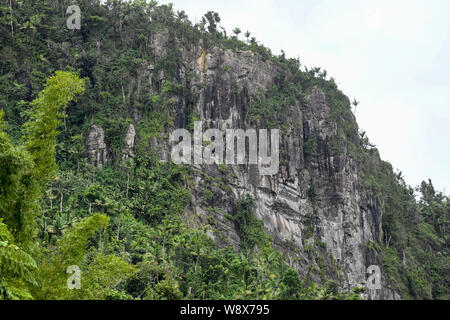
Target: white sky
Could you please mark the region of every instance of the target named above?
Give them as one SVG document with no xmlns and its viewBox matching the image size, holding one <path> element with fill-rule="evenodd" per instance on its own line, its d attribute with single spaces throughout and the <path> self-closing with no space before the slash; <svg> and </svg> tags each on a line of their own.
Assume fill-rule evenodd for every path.
<svg viewBox="0 0 450 320">
<path fill-rule="evenodd" d="M 361 129 L 366 131 L 372 143 L 376 144 L 383 159 L 392 163 L 394 168 L 402 171 L 408 184 L 414 186 L 431 177 L 436 189 L 449 193 L 450 189 L 450 63 L 450 1 L 446 0 L 289 0 L 169 0 L 159 0 L 159 4 L 174 3 L 174 10 L 185 10 L 191 21 L 200 20 L 201 16 L 210 10 L 218 12 L 229 35 L 235 26 L 244 31 L 249 30 L 256 39 L 277 54 L 283 49 L 288 57 L 300 57 L 301 65 L 322 67 L 328 71 L 328 75 L 335 78 L 340 87 L 351 100 L 355 98 L 361 102 L 355 114 Z"/>
</svg>

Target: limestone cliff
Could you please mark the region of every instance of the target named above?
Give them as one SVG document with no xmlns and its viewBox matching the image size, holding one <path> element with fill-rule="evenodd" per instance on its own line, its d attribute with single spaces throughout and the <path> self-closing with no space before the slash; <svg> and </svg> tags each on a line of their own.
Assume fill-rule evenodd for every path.
<svg viewBox="0 0 450 320">
<path fill-rule="evenodd" d="M 80 266 L 85 275 L 92 274 L 91 287 L 77 298 L 130 299 L 336 299 L 357 298 L 358 293 L 369 299 L 450 299 L 449 235 L 450 199 L 434 189 L 431 180 L 414 189 L 406 184 L 400 172 L 394 172 L 390 164 L 380 159 L 379 152 L 356 123 L 349 100 L 325 70 L 303 66 L 300 60 L 274 54 L 254 38 L 228 34 L 220 25 L 220 14 L 210 11 L 199 21 L 192 23 L 183 11 L 176 11 L 172 5 L 159 5 L 154 1 L 79 1 L 81 16 L 80 29 L 67 29 L 67 1 L 13 1 L 0 8 L 14 19 L 0 19 L 1 37 L 0 130 L 14 141 L 21 141 L 23 127 L 30 119 L 28 105 L 41 95 L 45 82 L 59 70 L 67 70 L 84 79 L 85 92 L 66 106 L 54 151 L 58 170 L 39 202 L 35 201 L 36 221 L 26 221 L 36 225 L 35 245 L 43 248 L 43 260 L 54 255 L 59 242 L 80 222 L 103 213 L 110 221 L 109 226 L 90 242 Z M 220 128 L 217 138 L 227 129 L 257 130 L 260 138 L 265 130 L 279 129 L 279 169 L 275 175 L 264 175 L 259 164 L 177 165 L 170 163 L 174 142 L 170 135 L 179 128 L 199 144 L 192 150 L 195 155 L 217 144 L 211 136 L 198 142 L 199 120 L 203 131 Z M 137 272 L 124 278 L 111 290 L 98 283 L 99 277 L 89 270 L 103 271 L 96 258 L 105 255 L 113 259 L 108 272 L 119 272 L 120 266 L 133 266 Z M 365 272 L 381 270 L 381 289 L 374 288 L 373 276 Z M 39 295 L 34 297 L 68 297 L 65 280 L 57 284 L 65 294 Z M 50 269 L 65 275 L 65 261 Z M 8 215 L 13 203 L 2 203 Z M 28 192 L 13 188 L 14 197 Z M 19 179 L 5 175 L 6 183 Z M 50 153 L 36 157 L 53 157 L 52 145 Z M 255 143 L 247 145 L 246 153 L 255 147 Z M 31 170 L 24 162 L 23 173 Z M 16 212 L 23 211 L 17 202 Z"/>
<path fill-rule="evenodd" d="M 356 159 L 349 154 L 347 136 L 339 131 L 342 124 L 357 127 L 348 102 L 342 119 L 335 118 L 332 113 L 337 108 L 318 85 L 300 91 L 306 99 L 293 99 L 284 109 L 273 112 L 274 119 L 251 117 L 249 109 L 274 86 L 283 86 L 295 77 L 289 71 L 251 51 L 232 50 L 215 47 L 207 50 L 200 44 L 184 46 L 181 52 L 183 66 L 176 70 L 176 77 L 165 77 L 163 71 L 155 72 L 152 64 L 146 62 L 130 86 L 128 95 L 142 89 L 142 82 L 148 82 L 149 94 L 160 94 L 163 81 L 173 81 L 192 90 L 191 109 L 185 96 L 175 94 L 170 97 L 173 101 L 172 111 L 176 119 L 172 125 L 164 129 L 153 144 L 162 160 L 168 160 L 170 151 L 167 135 L 171 130 L 188 127 L 189 117 L 193 114 L 209 128 L 225 129 L 230 128 L 267 128 L 272 119 L 281 130 L 280 151 L 282 158 L 279 173 L 273 176 L 260 176 L 257 166 L 233 165 L 224 171 L 216 165 L 194 166 L 195 186 L 190 205 L 186 210 L 186 219 L 197 226 L 214 222 L 218 228 L 209 234 L 223 245 L 229 241 L 239 248 L 240 240 L 236 227 L 224 213 L 233 211 L 242 195 L 250 193 L 256 201 L 256 215 L 263 221 L 277 248 L 290 256 L 290 262 L 304 277 L 309 276 L 319 282 L 329 279 L 334 279 L 341 289 L 350 290 L 355 287 L 365 287 L 367 278 L 366 269 L 372 265 L 381 265 L 381 259 L 377 252 L 369 249 L 369 243 L 382 241 L 383 204 L 378 203 L 377 198 L 361 186 L 360 171 Z M 149 50 L 155 50 L 155 62 L 159 63 L 167 52 L 168 32 L 154 34 Z M 368 299 L 392 299 L 400 297 L 390 289 L 386 279 L 382 274 L 382 290 L 369 290 Z M 130 126 L 125 139 L 124 158 L 129 155 L 133 146 L 134 127 Z M 205 188 L 211 189 L 214 195 L 212 200 L 205 199 L 203 192 Z M 219 184 L 211 183 L 209 178 L 226 180 L 226 188 Z M 372 161 L 381 162 L 376 156 Z M 133 83 L 137 83 L 137 89 L 133 88 Z"/>
</svg>

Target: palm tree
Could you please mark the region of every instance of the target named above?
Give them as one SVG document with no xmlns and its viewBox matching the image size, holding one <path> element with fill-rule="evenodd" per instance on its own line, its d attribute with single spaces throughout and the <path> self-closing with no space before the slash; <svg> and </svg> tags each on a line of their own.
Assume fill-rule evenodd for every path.
<svg viewBox="0 0 450 320">
<path fill-rule="evenodd" d="M 238 36 L 241 32 L 241 29 L 237 27 L 233 30 L 233 32 L 236 36 L 237 38 Z"/>
<path fill-rule="evenodd" d="M 221 22 L 221 19 L 218 13 L 213 11 L 208 11 L 204 16 L 206 19 L 208 23 L 208 32 L 212 34 L 215 34 L 217 30 L 217 24 Z"/>
<path fill-rule="evenodd" d="M 177 12 L 178 19 L 184 22 L 187 22 L 188 17 L 185 11 L 183 10 Z"/>
<path fill-rule="evenodd" d="M 251 34 L 249 31 L 245 31 L 247 32 L 244 34 L 247 40 L 247 45 L 249 42 L 249 38 Z"/>
<path fill-rule="evenodd" d="M 356 110 L 357 106 L 361 103 L 355 99 L 354 100 L 352 103 L 352 104 L 354 107 L 354 114 L 356 114 Z"/>
<path fill-rule="evenodd" d="M 225 28 L 221 26 L 220 27 L 220 28 L 223 32 L 224 37 L 227 38 L 227 33 Z"/>
</svg>

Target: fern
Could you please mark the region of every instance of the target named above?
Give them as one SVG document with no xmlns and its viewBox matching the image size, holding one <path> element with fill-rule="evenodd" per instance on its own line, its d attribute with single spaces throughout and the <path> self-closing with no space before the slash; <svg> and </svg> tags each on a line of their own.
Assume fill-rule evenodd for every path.
<svg viewBox="0 0 450 320">
<path fill-rule="evenodd" d="M 33 299 L 27 289 L 26 284 L 33 285 L 38 285 L 33 275 L 33 271 L 37 269 L 36 263 L 30 255 L 13 243 L 13 238 L 6 225 L 0 220 L 0 299 Z"/>
</svg>

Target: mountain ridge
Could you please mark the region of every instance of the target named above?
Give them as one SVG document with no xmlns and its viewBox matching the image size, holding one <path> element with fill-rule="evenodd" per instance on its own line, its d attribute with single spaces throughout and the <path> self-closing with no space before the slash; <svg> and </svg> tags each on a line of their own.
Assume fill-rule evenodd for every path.
<svg viewBox="0 0 450 320">
<path fill-rule="evenodd" d="M 83 11 L 81 30 L 64 29 L 64 2 L 47 1 L 41 6 L 33 2 L 16 7 L 17 23 L 24 26 L 30 17 L 46 16 L 51 19 L 34 18 L 34 28 L 23 28 L 12 36 L 6 21 L 2 22 L 2 43 L 12 43 L 2 48 L 2 79 L 0 86 L 4 98 L 0 102 L 6 114 L 7 132 L 18 140 L 20 125 L 27 119 L 20 114 L 26 101 L 31 101 L 42 87 L 42 80 L 58 69 L 71 68 L 88 80 L 86 94 L 67 107 L 67 116 L 58 141 L 56 158 L 60 169 L 42 202 L 43 214 L 38 220 L 41 245 L 50 248 L 79 217 L 88 217 L 95 210 L 112 217 L 106 241 L 97 239 L 95 248 L 126 258 L 131 265 L 139 266 L 141 276 L 124 281 L 119 292 L 134 298 L 144 285 L 147 272 L 158 276 L 145 290 L 147 298 L 173 298 L 206 296 L 195 279 L 204 284 L 217 270 L 197 274 L 199 257 L 203 257 L 203 268 L 209 269 L 214 259 L 198 252 L 189 257 L 179 253 L 184 244 L 175 241 L 172 263 L 154 266 L 149 272 L 147 254 L 163 262 L 165 249 L 149 249 L 148 244 L 156 245 L 161 239 L 153 235 L 137 241 L 129 230 L 151 228 L 170 228 L 165 221 L 175 213 L 189 226 L 203 230 L 221 251 L 231 244 L 235 251 L 251 255 L 247 262 L 253 268 L 264 260 L 258 250 L 275 255 L 270 248 L 280 251 L 288 268 L 282 267 L 272 291 L 254 287 L 246 297 L 299 298 L 300 287 L 297 277 L 306 288 L 313 282 L 322 284 L 331 294 L 358 292 L 366 299 L 448 298 L 448 239 L 447 232 L 449 200 L 434 190 L 431 182 L 421 184 L 422 200 L 415 202 L 413 189 L 405 184 L 400 174 L 395 174 L 390 164 L 381 160 L 378 151 L 359 130 L 348 99 L 321 68 L 300 70 L 300 60 L 273 56 L 268 49 L 249 39 L 244 42 L 218 31 L 219 16 L 209 11 L 200 23 L 193 27 L 183 12 L 174 13 L 172 6 L 157 6 L 155 2 L 79 1 Z M 211 165 L 175 168 L 157 163 L 170 157 L 169 133 L 178 128 L 193 130 L 194 121 L 203 121 L 205 128 L 280 128 L 280 172 L 273 176 L 260 176 L 258 167 Z M 381 290 L 367 290 L 367 268 L 374 265 L 381 269 Z M 189 263 L 194 260 L 192 278 L 179 275 L 174 263 Z M 225 293 L 215 284 L 213 288 L 227 297 Z M 59 197 L 59 209 L 52 201 Z M 262 270 L 276 268 L 270 263 Z"/>
</svg>

